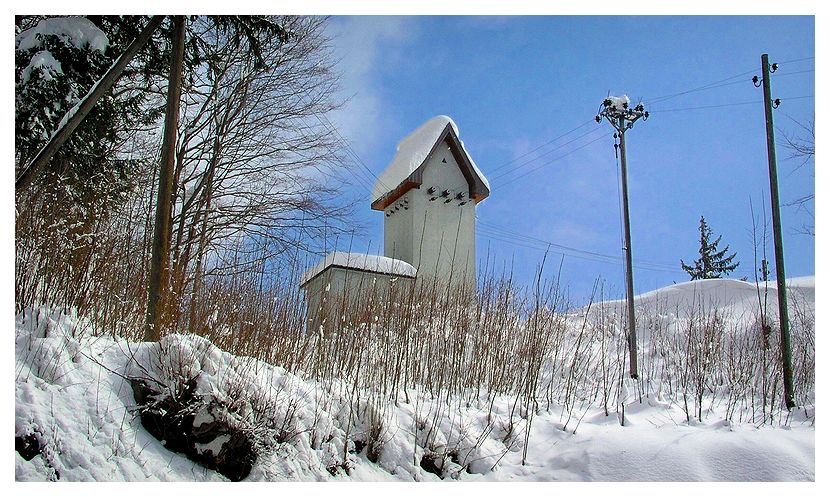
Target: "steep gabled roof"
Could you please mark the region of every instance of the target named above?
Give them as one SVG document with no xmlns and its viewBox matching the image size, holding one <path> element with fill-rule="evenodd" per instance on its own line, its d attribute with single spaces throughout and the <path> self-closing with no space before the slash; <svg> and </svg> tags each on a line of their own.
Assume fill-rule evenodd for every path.
<svg viewBox="0 0 830 497">
<path fill-rule="evenodd" d="M 398 143 L 396 156 L 379 177 L 372 194 L 372 209 L 382 210 L 392 203 L 412 188 L 418 187 L 422 184 L 425 165 L 429 159 L 439 148 L 442 143 L 446 143 L 458 164 L 470 187 L 471 198 L 477 203 L 489 196 L 489 183 L 466 151 L 458 136 L 458 128 L 450 117 L 442 115 L 432 118 Z"/>
</svg>

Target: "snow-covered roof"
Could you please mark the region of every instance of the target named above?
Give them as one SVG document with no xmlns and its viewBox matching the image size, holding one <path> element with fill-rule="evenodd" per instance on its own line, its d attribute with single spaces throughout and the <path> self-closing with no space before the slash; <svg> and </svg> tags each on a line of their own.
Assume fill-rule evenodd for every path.
<svg viewBox="0 0 830 497">
<path fill-rule="evenodd" d="M 334 266 L 390 275 L 409 277 L 415 278 L 416 274 L 416 269 L 410 264 L 402 260 L 381 256 L 358 253 L 338 252 L 332 252 L 322 261 L 304 273 L 301 279 L 300 285 L 302 286 L 329 267 Z"/>
<path fill-rule="evenodd" d="M 394 190 L 420 167 L 428 157 L 437 142 L 442 136 L 449 124 L 456 138 L 459 136 L 458 127 L 450 117 L 444 115 L 440 115 L 430 119 L 398 143 L 396 155 L 379 177 L 372 192 L 372 199 L 373 203 Z M 459 140 L 461 150 L 468 160 L 476 175 L 489 191 L 489 182 L 464 148 L 463 143 Z"/>
</svg>

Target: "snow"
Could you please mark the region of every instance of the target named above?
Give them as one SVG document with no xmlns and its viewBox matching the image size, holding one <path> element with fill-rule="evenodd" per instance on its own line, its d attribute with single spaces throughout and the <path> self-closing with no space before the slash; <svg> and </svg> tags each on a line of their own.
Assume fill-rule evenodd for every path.
<svg viewBox="0 0 830 497">
<path fill-rule="evenodd" d="M 619 111 L 623 111 L 628 106 L 630 106 L 630 99 L 627 95 L 620 96 L 610 96 L 606 99 L 611 101 L 611 107 Z"/>
<path fill-rule="evenodd" d="M 742 425 L 734 428 L 722 423 L 699 426 L 681 425 L 681 419 L 670 409 L 649 406 L 630 413 L 626 412 L 626 426 L 620 426 L 616 416 L 606 417 L 602 412 L 585 419 L 575 435 L 563 429 L 556 416 L 542 416 L 533 421 L 531 440 L 538 439 L 530 447 L 527 458 L 533 463 L 524 467 L 520 465 L 520 454 L 509 453 L 496 471 L 483 475 L 478 481 L 763 481 L 814 481 L 814 431 L 809 429 L 786 430 Z"/>
<path fill-rule="evenodd" d="M 735 320 L 742 320 L 760 311 L 759 296 L 766 301 L 767 312 L 777 315 L 777 281 L 758 282 L 757 286 L 752 282 L 721 278 L 696 280 L 676 284 L 635 296 L 635 307 L 646 309 L 656 309 L 678 313 L 702 304 L 725 311 Z M 788 300 L 791 306 L 815 301 L 815 281 L 813 276 L 788 279 Z M 623 305 L 625 300 L 604 302 L 604 306 L 615 307 Z"/>
<path fill-rule="evenodd" d="M 61 65 L 52 55 L 48 50 L 42 50 L 33 55 L 30 62 L 23 71 L 22 76 L 23 83 L 28 82 L 31 77 L 32 72 L 36 67 L 42 70 L 41 74 L 43 79 L 49 81 L 53 80 L 55 76 L 63 74 Z"/>
<path fill-rule="evenodd" d="M 416 269 L 410 264 L 404 261 L 383 256 L 365 254 L 359 253 L 337 252 L 332 252 L 322 261 L 304 273 L 301 279 L 301 285 L 303 285 L 330 266 L 338 266 L 379 273 L 393 275 L 412 277 L 416 277 Z"/>
<path fill-rule="evenodd" d="M 56 17 L 42 20 L 35 26 L 15 36 L 17 50 L 23 51 L 38 47 L 42 44 L 41 35 L 55 35 L 68 44 L 80 49 L 87 47 L 102 52 L 108 47 L 109 41 L 105 33 L 98 28 L 88 19 L 81 17 Z"/>
<path fill-rule="evenodd" d="M 66 112 L 50 134 L 46 143 L 38 154 L 39 154 L 48 146 L 52 139 L 64 130 L 70 120 L 87 101 L 103 81 L 103 75 L 102 78 L 98 79 L 86 93 L 83 98 L 74 101 L 77 97 L 73 94 L 67 97 L 68 102 L 76 101 L 73 106 Z M 111 71 L 121 60 L 126 54 L 122 53 L 110 66 L 105 75 Z M 24 82 L 27 81 L 24 71 Z"/>
<path fill-rule="evenodd" d="M 395 156 L 378 178 L 372 193 L 372 202 L 374 202 L 393 190 L 416 170 L 424 161 L 447 125 L 451 125 L 453 130 L 458 137 L 464 152 L 473 166 L 475 172 L 485 185 L 490 188 L 489 182 L 467 152 L 460 135 L 457 125 L 449 116 L 440 115 L 430 119 L 398 143 Z"/>
<path fill-rule="evenodd" d="M 230 435 L 225 434 L 217 436 L 214 440 L 210 442 L 205 444 L 197 443 L 195 445 L 196 449 L 200 454 L 207 453 L 212 453 L 213 455 L 217 455 L 221 452 L 223 445 L 231 439 Z"/>
<path fill-rule="evenodd" d="M 457 449 L 469 467 L 469 473 L 449 461 L 451 478 L 469 481 L 815 481 L 815 407 L 806 405 L 771 424 L 723 420 L 722 405 L 712 405 L 703 421 L 687 421 L 680 406 L 655 395 L 638 402 L 635 394 L 623 395 L 624 414 L 591 406 L 574 418 L 560 405 L 540 406 L 531 425 L 526 464 L 522 464 L 526 419 L 512 413 L 515 397 L 499 395 L 491 399 L 472 399 L 448 409 L 447 399 L 429 397 L 416 387 L 408 391 L 410 401 L 387 404 L 377 417 L 382 419 L 384 447 L 376 464 L 367 460 L 366 451 L 347 454 L 352 471 L 332 475 L 325 469 L 341 462 L 353 436 L 365 434 L 371 422 L 366 409 L 351 412 L 353 388 L 346 382 L 327 385 L 251 358 L 233 356 L 196 335 L 169 335 L 157 343 L 132 343 L 120 338 L 92 335 L 89 324 L 75 315 L 42 305 L 15 318 L 15 436 L 36 435 L 45 448 L 29 462 L 15 452 L 15 481 L 224 481 L 224 477 L 166 449 L 142 427 L 126 376 L 148 374 L 166 387 L 170 372 L 197 379 L 197 392 L 244 403 L 252 397 L 265 398 L 277 423 L 291 415 L 291 437 L 260 454 L 247 481 L 439 481 L 438 477 L 423 470 L 417 462 L 428 445 L 438 450 Z M 694 305 L 697 299 L 745 298 L 754 285 L 732 280 L 705 280 L 676 285 L 638 296 L 638 306 L 659 301 L 660 296 L 670 296 L 678 307 Z M 788 281 L 793 294 L 812 296 L 816 285 L 813 276 Z M 445 411 L 435 426 L 419 427 L 433 412 Z M 220 438 L 199 447 L 215 453 L 226 440 Z M 209 413 L 198 416 L 198 424 L 213 421 Z M 741 309 L 724 301 L 723 311 Z M 625 379 L 622 390 L 635 391 Z"/>
</svg>

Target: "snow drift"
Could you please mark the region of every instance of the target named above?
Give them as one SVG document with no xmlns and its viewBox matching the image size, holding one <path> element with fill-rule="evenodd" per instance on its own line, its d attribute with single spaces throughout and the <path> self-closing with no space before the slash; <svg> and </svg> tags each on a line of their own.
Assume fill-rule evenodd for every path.
<svg viewBox="0 0 830 497">
<path fill-rule="evenodd" d="M 226 402 L 231 423 L 254 434 L 258 453 L 247 481 L 315 480 L 406 481 L 453 479 L 465 481 L 578 480 L 582 481 L 815 480 L 815 409 L 809 404 L 782 416 L 764 411 L 764 423 L 727 420 L 728 401 L 721 397 L 704 406 L 702 421 L 691 417 L 668 394 L 672 384 L 645 390 L 629 380 L 620 381 L 620 403 L 605 410 L 588 398 L 542 404 L 530 411 L 516 408 L 517 397 L 505 394 L 483 399 L 470 394 L 463 399 L 433 398 L 414 385 L 396 403 L 347 381 L 321 382 L 251 358 L 233 356 L 196 335 L 170 335 L 158 343 L 132 343 L 115 337 L 93 335 L 87 322 L 72 314 L 44 306 L 18 314 L 15 323 L 15 433 L 18 449 L 14 460 L 17 481 L 225 481 L 224 477 L 172 451 L 143 428 L 129 383 L 129 378 L 153 379 L 162 392 L 173 392 L 185 380 L 194 380 L 198 394 Z M 662 301 L 661 310 L 693 308 L 698 300 L 723 303 L 719 311 L 727 319 L 747 319 L 756 287 L 740 282 L 723 280 L 679 284 L 637 298 L 641 311 Z M 813 278 L 792 281 L 791 296 L 812 309 Z M 587 311 L 583 309 L 568 315 L 568 339 L 579 343 Z M 575 364 L 588 359 L 579 344 L 569 356 L 545 359 L 543 375 L 553 370 L 551 360 Z M 220 452 L 225 441 L 218 438 L 201 449 Z M 613 310 L 620 302 L 596 303 L 594 310 Z M 660 319 L 681 321 L 689 316 L 667 312 Z M 574 375 L 572 366 L 557 374 Z M 586 338 L 583 348 L 597 345 Z"/>
</svg>

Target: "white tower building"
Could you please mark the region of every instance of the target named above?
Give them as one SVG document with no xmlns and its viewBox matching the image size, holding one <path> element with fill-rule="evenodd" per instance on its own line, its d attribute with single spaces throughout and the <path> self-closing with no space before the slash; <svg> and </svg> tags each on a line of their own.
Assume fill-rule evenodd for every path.
<svg viewBox="0 0 830 497">
<path fill-rule="evenodd" d="M 490 194 L 489 184 L 458 138 L 458 128 L 448 116 L 437 116 L 426 122 L 399 143 L 395 157 L 379 177 L 373 191 L 371 208 L 384 211 L 384 256 L 405 261 L 416 268 L 418 281 L 430 281 L 436 277 L 440 283 L 463 283 L 474 286 L 476 277 L 475 206 Z"/>
</svg>

